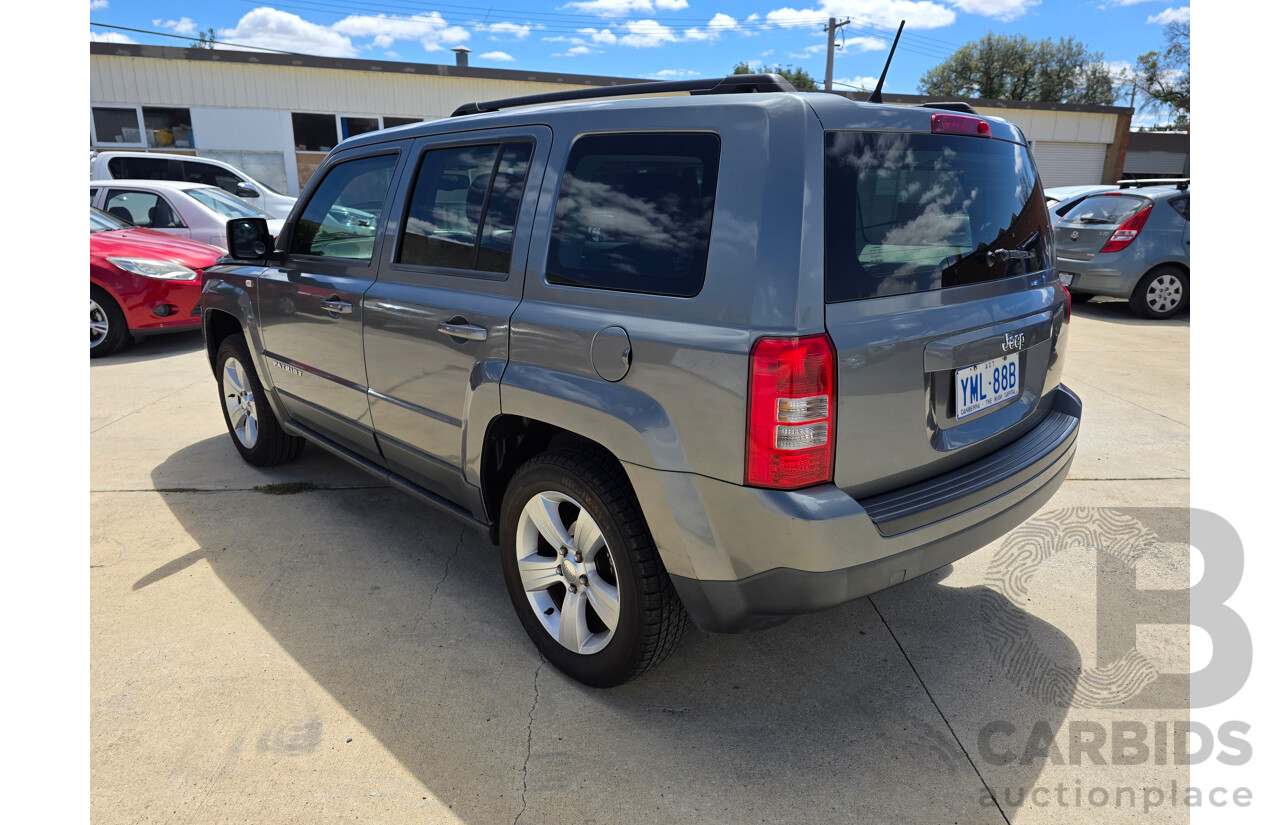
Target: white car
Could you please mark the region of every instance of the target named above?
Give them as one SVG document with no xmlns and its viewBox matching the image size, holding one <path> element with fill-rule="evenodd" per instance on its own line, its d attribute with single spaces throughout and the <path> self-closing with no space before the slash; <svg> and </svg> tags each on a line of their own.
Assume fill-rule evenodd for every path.
<svg viewBox="0 0 1280 825">
<path fill-rule="evenodd" d="M 227 249 L 226 221 L 235 218 L 266 218 L 271 234 L 277 236 L 284 223 L 283 219 L 270 217 L 259 209 L 234 197 L 217 187 L 203 184 L 150 180 L 101 180 L 90 182 L 91 205 L 135 225 L 183 237 L 222 248 Z"/>
<path fill-rule="evenodd" d="M 251 177 L 241 170 L 224 162 L 206 158 L 175 154 L 107 151 L 91 155 L 91 180 L 122 179 L 199 183 L 217 187 L 275 218 L 286 218 L 297 199 L 277 192 Z"/>
</svg>

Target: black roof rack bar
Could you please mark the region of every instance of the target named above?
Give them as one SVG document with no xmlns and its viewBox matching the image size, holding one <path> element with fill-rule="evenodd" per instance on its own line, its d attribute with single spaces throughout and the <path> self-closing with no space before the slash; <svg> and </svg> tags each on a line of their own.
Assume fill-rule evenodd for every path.
<svg viewBox="0 0 1280 825">
<path fill-rule="evenodd" d="M 967 113 L 972 114 L 978 114 L 976 110 L 969 103 L 960 101 L 954 102 L 931 102 L 918 104 L 919 107 L 926 108 L 940 109 Z"/>
<path fill-rule="evenodd" d="M 1189 188 L 1189 177 L 1187 178 L 1163 178 L 1135 179 L 1121 180 L 1119 183 L 1119 189 L 1142 188 L 1148 186 L 1174 186 L 1181 191 Z"/>
<path fill-rule="evenodd" d="M 637 83 L 595 88 L 569 90 L 463 104 L 452 113 L 453 117 L 497 111 L 514 107 L 547 103 L 633 95 L 685 92 L 695 95 L 764 92 L 796 92 L 795 88 L 782 76 L 775 74 L 741 74 L 725 77 L 682 81 Z"/>
</svg>

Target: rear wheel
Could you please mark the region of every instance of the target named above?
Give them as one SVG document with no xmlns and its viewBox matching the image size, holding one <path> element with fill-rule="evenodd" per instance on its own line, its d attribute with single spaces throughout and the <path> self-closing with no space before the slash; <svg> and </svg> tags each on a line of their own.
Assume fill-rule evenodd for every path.
<svg viewBox="0 0 1280 825">
<path fill-rule="evenodd" d="M 235 334 L 226 338 L 219 347 L 216 362 L 216 372 L 226 425 L 236 447 L 244 460 L 256 466 L 272 466 L 295 459 L 305 445 L 305 440 L 288 434 L 281 427 L 271 408 L 250 357 L 246 340 L 243 334 Z"/>
<path fill-rule="evenodd" d="M 1129 300 L 1131 309 L 1139 316 L 1156 319 L 1162 319 L 1171 317 L 1187 308 L 1189 301 L 1189 279 L 1186 272 L 1174 266 L 1162 266 L 1154 269 L 1140 279 Z"/>
<path fill-rule="evenodd" d="M 688 619 L 663 566 L 629 482 L 616 462 L 589 447 L 557 450 L 534 457 L 518 470 L 507 489 L 501 513 L 501 548 L 504 577 L 516 613 L 533 642 L 549 661 L 569 676 L 589 686 L 609 687 L 631 680 L 663 661 L 678 645 L 688 627 Z"/>
<path fill-rule="evenodd" d="M 97 286 L 91 286 L 90 315 L 90 358 L 102 357 L 115 353 L 129 341 L 129 333 L 126 320 L 119 306 L 109 293 Z"/>
</svg>

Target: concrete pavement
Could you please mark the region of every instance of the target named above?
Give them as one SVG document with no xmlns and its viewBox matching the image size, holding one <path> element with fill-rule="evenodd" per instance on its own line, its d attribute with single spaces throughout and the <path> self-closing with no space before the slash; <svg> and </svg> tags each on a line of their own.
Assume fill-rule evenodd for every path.
<svg viewBox="0 0 1280 825">
<path fill-rule="evenodd" d="M 1141 588 L 1178 588 L 1189 582 L 1184 516 L 1189 494 L 1189 321 L 1139 322 L 1117 301 L 1078 306 L 1071 328 L 1066 381 L 1084 399 L 1086 414 L 1072 478 L 1025 529 L 921 580 L 764 632 L 739 636 L 693 635 L 660 669 L 616 690 L 587 690 L 542 662 L 513 615 L 494 550 L 485 538 L 312 447 L 295 463 L 263 472 L 242 463 L 228 440 L 199 335 L 152 340 L 91 366 L 91 797 L 94 822 L 444 822 L 487 823 L 880 822 L 945 823 L 1186 822 L 1187 808 L 1151 804 L 1151 788 L 1187 787 L 1187 767 L 1114 758 L 1115 726 L 1142 725 L 1152 746 L 1157 725 L 1187 718 L 1185 699 L 1133 682 L 1187 665 L 1187 629 L 1143 628 L 1122 672 L 1097 659 L 1098 641 L 1123 612 L 1095 608 L 1097 583 L 1122 562 L 1133 565 Z M 321 488 L 294 495 L 265 495 L 254 486 L 304 480 Z M 1098 765 L 1087 748 L 1101 728 L 1108 738 Z M 1028 568 L 1017 537 L 1040 549 Z M 1082 530 L 1101 530 L 1099 542 L 1067 540 Z M 1099 548 L 1116 535 L 1136 552 Z M 1109 788 L 1106 805 L 1089 804 L 1088 792 Z"/>
</svg>

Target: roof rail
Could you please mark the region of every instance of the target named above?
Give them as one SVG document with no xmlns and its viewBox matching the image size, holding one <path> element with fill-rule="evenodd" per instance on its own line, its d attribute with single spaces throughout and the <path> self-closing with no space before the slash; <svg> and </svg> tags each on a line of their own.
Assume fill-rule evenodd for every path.
<svg viewBox="0 0 1280 825">
<path fill-rule="evenodd" d="M 686 92 L 692 95 L 767 92 L 796 92 L 795 88 L 779 74 L 741 74 L 726 77 L 681 81 L 622 84 L 617 86 L 570 90 L 463 104 L 452 113 L 453 117 L 497 111 L 514 107 L 549 103 L 621 96 Z"/>
<path fill-rule="evenodd" d="M 918 107 L 948 110 L 972 114 L 978 114 L 976 110 L 967 102 L 935 102 L 918 104 Z"/>
<path fill-rule="evenodd" d="M 1120 180 L 1119 185 L 1120 189 L 1142 188 L 1149 186 L 1174 186 L 1179 190 L 1185 190 L 1189 188 L 1190 177 L 1186 178 L 1160 178 Z"/>
</svg>

